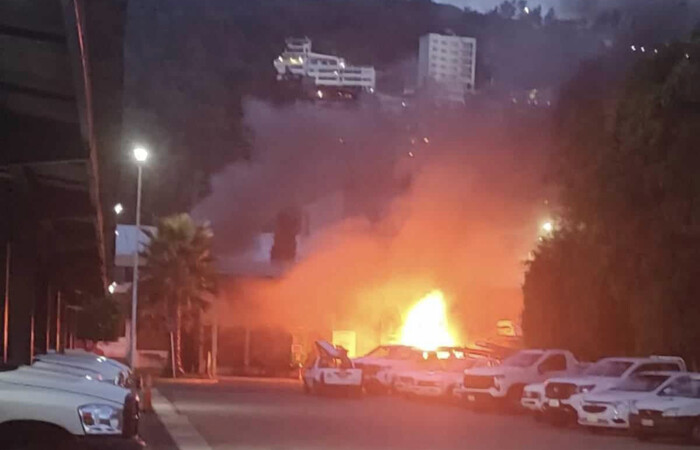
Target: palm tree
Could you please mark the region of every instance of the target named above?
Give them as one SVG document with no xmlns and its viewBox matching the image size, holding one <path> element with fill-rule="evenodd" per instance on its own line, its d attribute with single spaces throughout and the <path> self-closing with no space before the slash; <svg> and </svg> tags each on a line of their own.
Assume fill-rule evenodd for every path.
<svg viewBox="0 0 700 450">
<path fill-rule="evenodd" d="M 213 232 L 208 224 L 197 225 L 188 214 L 178 214 L 160 219 L 155 233 L 145 232 L 151 240 L 140 255 L 145 259 L 143 283 L 151 313 L 164 317 L 169 326 L 173 345 L 171 356 L 176 372 L 183 373 L 182 356 L 182 336 L 183 320 L 199 320 L 201 314 L 209 305 L 207 294 L 216 294 L 216 277 L 211 250 Z"/>
</svg>

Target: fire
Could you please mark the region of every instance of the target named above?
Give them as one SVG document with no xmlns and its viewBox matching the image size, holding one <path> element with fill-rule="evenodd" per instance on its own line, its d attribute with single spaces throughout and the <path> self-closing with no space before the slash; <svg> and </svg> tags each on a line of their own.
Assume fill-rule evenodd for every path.
<svg viewBox="0 0 700 450">
<path fill-rule="evenodd" d="M 401 343 L 419 348 L 423 350 L 434 350 L 442 346 L 456 346 L 456 341 L 449 329 L 446 313 L 446 306 L 443 293 L 439 289 L 429 293 L 415 304 L 408 313 L 404 322 L 401 332 Z"/>
</svg>

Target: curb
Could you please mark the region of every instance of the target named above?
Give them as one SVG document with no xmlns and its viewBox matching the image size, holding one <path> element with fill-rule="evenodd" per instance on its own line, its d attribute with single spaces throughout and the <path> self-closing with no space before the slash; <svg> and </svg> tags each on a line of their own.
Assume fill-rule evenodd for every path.
<svg viewBox="0 0 700 450">
<path fill-rule="evenodd" d="M 175 443 L 179 450 L 212 450 L 210 446 L 191 423 L 186 415 L 180 413 L 172 403 L 155 388 L 152 390 L 152 402 L 154 410 L 163 425 Z"/>
</svg>

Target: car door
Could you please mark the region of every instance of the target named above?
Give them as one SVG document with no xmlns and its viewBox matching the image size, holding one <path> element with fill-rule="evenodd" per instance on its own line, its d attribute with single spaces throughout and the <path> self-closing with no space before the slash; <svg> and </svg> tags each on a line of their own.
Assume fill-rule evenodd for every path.
<svg viewBox="0 0 700 450">
<path fill-rule="evenodd" d="M 553 377 L 566 374 L 568 369 L 568 362 L 566 356 L 562 353 L 552 353 L 546 357 L 538 364 L 537 369 L 540 378 L 544 380 Z"/>
<path fill-rule="evenodd" d="M 304 366 L 303 376 L 304 382 L 307 386 L 312 386 L 313 382 L 316 378 L 318 370 L 318 362 L 319 358 L 313 355 L 311 355 L 307 360 Z"/>
</svg>

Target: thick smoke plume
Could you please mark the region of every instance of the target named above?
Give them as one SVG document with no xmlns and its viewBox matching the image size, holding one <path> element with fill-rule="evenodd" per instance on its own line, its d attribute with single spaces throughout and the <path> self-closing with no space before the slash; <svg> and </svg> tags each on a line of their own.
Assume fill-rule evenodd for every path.
<svg viewBox="0 0 700 450">
<path fill-rule="evenodd" d="M 418 117 L 409 113 L 392 118 L 364 109 L 331 109 L 308 105 L 276 109 L 260 103 L 248 103 L 246 117 L 255 136 L 256 161 L 234 165 L 215 182 L 214 195 L 197 208 L 197 216 L 211 220 L 218 236 L 220 254 L 241 247 L 225 245 L 264 227 L 280 208 L 291 203 L 301 206 L 334 191 L 343 191 L 345 217 L 313 235 L 314 251 L 277 280 L 242 278 L 225 287 L 224 297 L 228 300 L 224 322 L 281 326 L 316 330 L 351 329 L 358 332 L 359 345 L 363 350 L 396 331 L 409 306 L 434 288 L 443 290 L 450 304 L 450 321 L 464 343 L 493 333 L 497 319 L 518 319 L 521 307 L 520 286 L 524 261 L 535 242 L 539 225 L 546 216 L 542 173 L 548 144 L 541 131 L 547 122 L 541 111 L 524 109 L 516 113 L 500 111 L 478 115 L 450 111 Z"/>
</svg>

